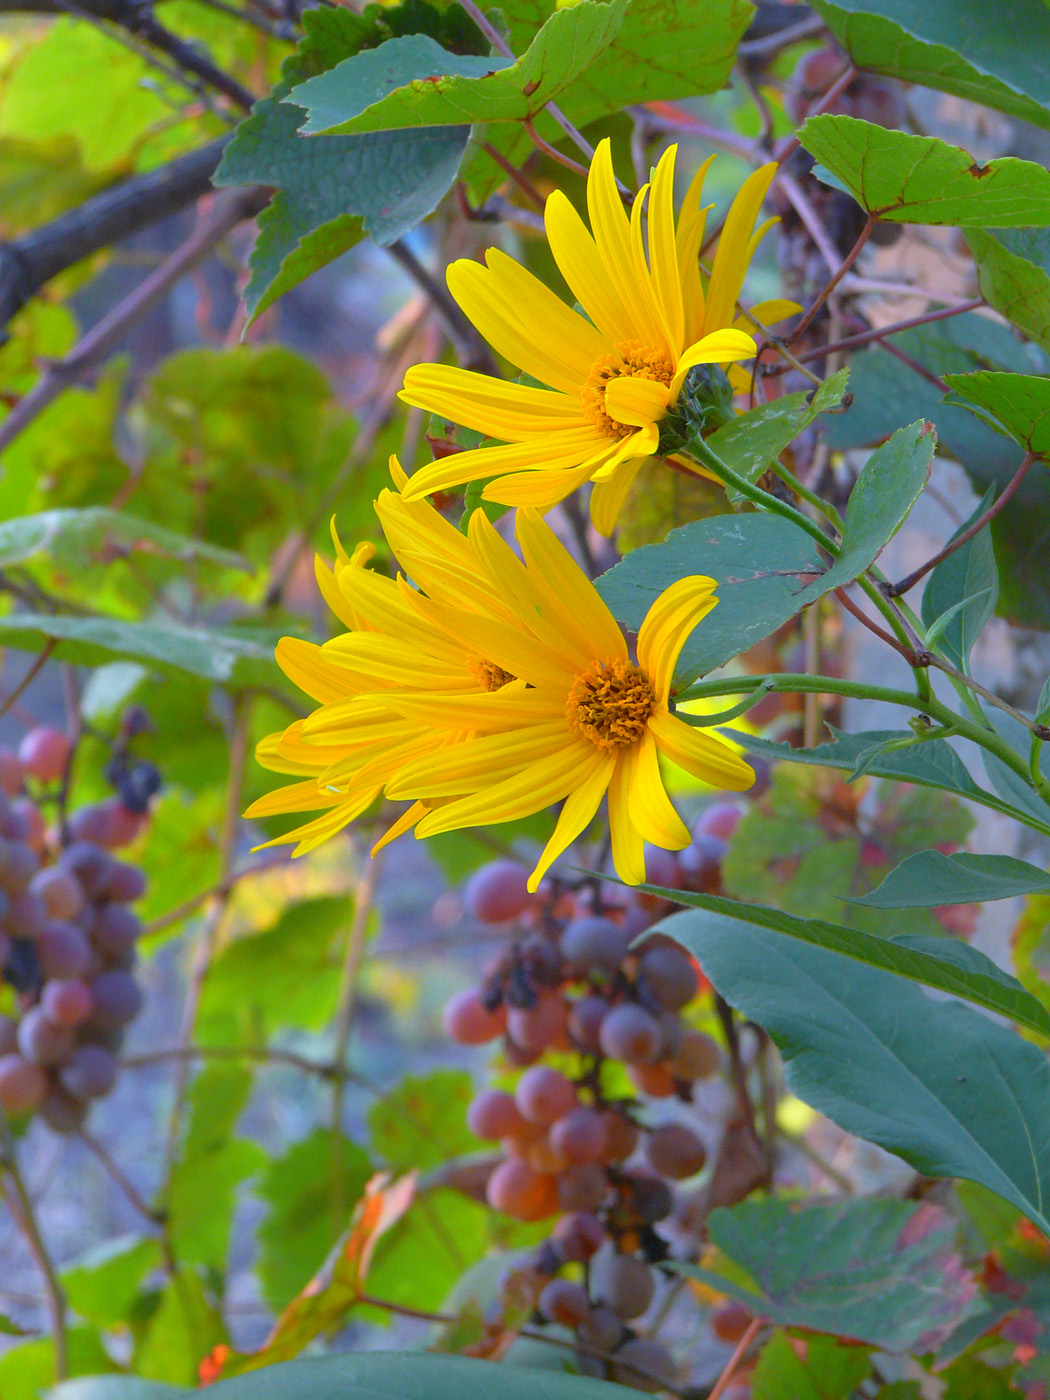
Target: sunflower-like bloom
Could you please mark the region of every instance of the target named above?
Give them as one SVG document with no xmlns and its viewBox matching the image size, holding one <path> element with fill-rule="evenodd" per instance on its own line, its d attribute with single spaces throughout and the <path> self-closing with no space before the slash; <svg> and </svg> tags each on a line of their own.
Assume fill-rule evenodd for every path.
<svg viewBox="0 0 1050 1400">
<path fill-rule="evenodd" d="M 268 844 L 297 842 L 295 855 L 314 849 L 355 819 L 381 794 L 385 780 L 405 762 L 456 736 L 410 720 L 369 698 L 372 693 L 409 683 L 431 694 L 485 692 L 502 687 L 525 688 L 473 649 L 473 642 L 433 629 L 412 606 L 413 591 L 404 582 L 376 574 L 367 566 L 375 552 L 371 545 L 361 545 L 349 557 L 333 531 L 337 560 L 333 570 L 317 559 L 316 578 L 325 601 L 348 631 L 321 646 L 294 638 L 281 639 L 275 657 L 285 674 L 319 706 L 311 715 L 260 741 L 256 759 L 267 768 L 300 779 L 257 800 L 244 815 L 252 818 L 322 810 L 320 815 Z M 449 599 L 459 611 L 481 610 L 488 622 L 509 623 L 513 616 L 482 580 L 468 540 L 425 501 L 405 502 L 399 493 L 407 478 L 395 458 L 390 461 L 396 490 L 383 491 L 375 505 L 387 538 L 403 566 L 436 604 Z M 388 840 L 408 828 L 427 810 L 420 805 L 410 809 L 387 835 Z"/>
<path fill-rule="evenodd" d="M 500 354 L 545 388 L 504 382 L 482 374 L 437 364 L 416 365 L 407 372 L 401 399 L 506 443 L 446 457 L 414 474 L 405 492 L 409 499 L 481 478 L 496 477 L 484 489 L 485 500 L 546 510 L 587 481 L 592 481 L 591 516 L 598 531 L 610 535 L 626 494 L 644 460 L 657 449 L 662 417 L 675 403 L 689 369 L 699 364 L 733 364 L 755 356 L 757 345 L 735 313 L 745 274 L 758 243 L 775 218 L 754 227 L 776 165 L 768 164 L 747 178 L 728 212 L 706 289 L 698 267 L 707 211 L 700 203 L 708 160 L 691 183 L 676 226 L 672 205 L 676 146 L 667 150 L 627 216 L 617 190 L 608 139 L 599 144 L 587 181 L 590 232 L 562 191 L 552 192 L 545 206 L 545 227 L 553 256 L 585 315 L 573 311 L 532 274 L 497 249 L 488 250 L 485 264 L 463 259 L 448 267 L 448 287 L 466 315 Z M 798 308 L 779 300 L 754 307 L 752 317 L 765 325 Z"/>
</svg>

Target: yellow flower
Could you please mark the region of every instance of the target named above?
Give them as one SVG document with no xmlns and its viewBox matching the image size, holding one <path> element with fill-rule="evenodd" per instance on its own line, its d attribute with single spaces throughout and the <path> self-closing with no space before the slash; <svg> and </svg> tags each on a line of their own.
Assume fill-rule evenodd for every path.
<svg viewBox="0 0 1050 1400">
<path fill-rule="evenodd" d="M 533 275 L 497 249 L 487 251 L 486 264 L 460 259 L 448 268 L 448 287 L 465 313 L 500 354 L 546 388 L 506 382 L 458 368 L 426 363 L 408 370 L 401 398 L 506 443 L 446 457 L 415 473 L 405 491 L 408 500 L 484 477 L 497 477 L 484 490 L 486 500 L 547 510 L 586 481 L 592 481 L 591 516 L 598 531 L 610 535 L 628 490 L 644 460 L 656 450 L 662 418 L 676 400 L 689 369 L 698 364 L 730 364 L 752 358 L 758 347 L 735 312 L 744 276 L 759 241 L 775 219 L 754 227 L 776 165 L 768 164 L 747 178 L 728 213 L 706 290 L 698 268 L 707 211 L 700 203 L 707 162 L 692 181 L 676 226 L 673 209 L 675 146 L 667 150 L 627 216 L 617 191 L 608 139 L 598 146 L 587 182 L 590 233 L 563 192 L 555 190 L 546 203 L 545 227 L 553 256 L 585 315 L 577 314 Z M 794 303 L 768 302 L 751 313 L 764 324 L 792 312 Z"/>
<path fill-rule="evenodd" d="M 374 692 L 411 684 L 431 694 L 486 691 L 503 686 L 525 688 L 458 637 L 433 629 L 411 605 L 412 590 L 403 582 L 376 574 L 366 567 L 375 549 L 363 544 L 349 557 L 332 531 L 338 558 L 333 571 L 317 559 L 316 576 L 325 601 L 348 630 L 322 646 L 294 638 L 282 638 L 275 655 L 283 671 L 319 706 L 311 715 L 260 741 L 256 757 L 263 767 L 301 779 L 256 801 L 244 815 L 252 818 L 322 810 L 321 815 L 268 844 L 297 842 L 296 855 L 315 848 L 360 815 L 381 793 L 385 779 L 404 762 L 451 738 L 443 728 L 437 735 L 427 722 L 410 722 L 368 697 Z M 382 492 L 375 505 L 386 535 L 404 568 L 435 602 L 448 598 L 459 610 L 475 608 L 505 625 L 513 616 L 485 586 L 468 540 L 425 501 L 406 503 L 397 490 Z M 408 829 L 425 809 L 420 806 L 401 817 L 386 839 Z M 408 479 L 394 458 L 390 466 L 397 489 Z"/>
<path fill-rule="evenodd" d="M 697 623 L 716 605 L 713 579 L 689 576 L 668 587 L 652 605 L 638 635 L 637 662 L 631 660 L 621 630 L 595 589 L 535 510 L 518 511 L 517 532 L 523 563 L 479 510 L 470 519 L 469 540 L 491 593 L 513 612 L 514 623 L 493 622 L 476 613 L 459 613 L 413 593 L 412 605 L 436 630 L 467 639 L 519 684 L 481 694 L 434 693 L 408 688 L 369 697 L 409 721 L 444 731 L 449 741 L 406 761 L 385 783 L 388 797 L 413 800 L 431 808 L 416 825 L 417 836 L 519 819 L 560 801 L 563 805 L 555 829 L 530 878 L 530 888 L 592 820 L 607 792 L 613 861 L 619 877 L 632 884 L 645 879 L 644 842 L 680 850 L 691 838 L 667 796 L 658 764 L 661 754 L 696 776 L 721 787 L 742 791 L 753 783 L 753 772 L 726 744 L 676 718 L 669 705 L 673 673 L 682 645 Z"/>
</svg>

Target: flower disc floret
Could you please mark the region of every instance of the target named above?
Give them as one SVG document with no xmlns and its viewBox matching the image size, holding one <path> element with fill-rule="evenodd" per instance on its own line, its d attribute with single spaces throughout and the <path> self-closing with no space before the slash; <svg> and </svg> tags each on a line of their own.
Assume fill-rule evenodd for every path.
<svg viewBox="0 0 1050 1400">
<path fill-rule="evenodd" d="M 617 751 L 641 741 L 656 704 L 656 696 L 651 682 L 645 672 L 631 662 L 618 659 L 610 663 L 599 661 L 575 679 L 566 704 L 566 715 L 572 732 L 581 735 L 600 748 Z"/>
</svg>

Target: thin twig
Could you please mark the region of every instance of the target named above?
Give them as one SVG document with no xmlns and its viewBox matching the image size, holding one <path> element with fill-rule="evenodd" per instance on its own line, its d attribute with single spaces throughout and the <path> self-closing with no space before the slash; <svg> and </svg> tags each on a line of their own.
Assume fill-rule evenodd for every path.
<svg viewBox="0 0 1050 1400">
<path fill-rule="evenodd" d="M 758 1332 L 764 1324 L 760 1316 L 752 1319 L 713 1388 L 709 1393 L 708 1400 L 719 1400 L 727 1388 L 737 1368 Z"/>
<path fill-rule="evenodd" d="M 818 104 L 806 113 L 807 119 L 825 112 L 857 77 L 857 68 L 851 64 L 846 70 L 826 91 Z M 797 131 L 786 138 L 774 149 L 773 159 L 782 165 L 798 149 L 800 142 Z"/>
<path fill-rule="evenodd" d="M 212 1046 L 182 1045 L 124 1056 L 120 1062 L 123 1069 L 137 1069 L 175 1061 L 201 1059 L 231 1059 L 242 1058 L 262 1063 L 286 1066 L 327 1079 L 334 1078 L 336 1070 L 332 1062 L 319 1062 L 278 1047 L 262 1046 Z M 348 1071 L 346 1076 L 362 1084 L 368 1083 L 355 1073 Z"/>
<path fill-rule="evenodd" d="M 1035 454 L 1028 453 L 1000 494 L 982 515 L 929 560 L 897 583 L 883 585 L 882 590 L 885 597 L 892 598 L 902 596 L 941 562 L 959 549 L 983 529 L 1003 509 L 1019 488 L 1036 458 Z"/>
<path fill-rule="evenodd" d="M 844 586 L 834 590 L 835 596 L 844 608 L 866 628 L 904 657 L 913 667 L 918 664 L 916 653 L 904 643 L 896 638 L 863 612 L 849 597 Z"/>
<path fill-rule="evenodd" d="M 0 1110 L 0 1188 L 43 1280 L 55 1352 L 56 1381 L 64 1380 L 68 1374 L 68 1352 L 65 1296 L 38 1225 L 33 1205 L 19 1167 L 14 1140 L 5 1114 Z"/>
<path fill-rule="evenodd" d="M 58 639 L 48 637 L 42 649 L 12 693 L 7 696 L 0 707 L 0 717 L 8 713 L 15 705 L 45 665 L 58 643 Z"/>
<path fill-rule="evenodd" d="M 897 345 L 880 338 L 879 342 L 886 351 L 929 382 L 942 393 L 948 393 L 948 386 L 943 379 Z"/>
<path fill-rule="evenodd" d="M 429 272 L 405 243 L 399 239 L 385 249 L 389 254 L 430 299 L 455 350 L 464 367 L 491 375 L 497 375 L 497 366 L 491 351 L 440 281 Z"/>
<path fill-rule="evenodd" d="M 822 290 L 791 335 L 793 340 L 801 337 L 808 328 L 817 313 L 838 285 L 842 278 L 851 268 L 867 242 L 877 218 L 873 213 L 869 213 L 860 234 L 839 268 Z"/>
<path fill-rule="evenodd" d="M 155 1210 L 149 1205 L 100 1140 L 83 1127 L 77 1131 L 80 1138 L 97 1159 L 135 1209 L 154 1226 L 164 1227 L 164 1214 Z"/>
<path fill-rule="evenodd" d="M 333 1061 L 335 1068 L 332 1094 L 331 1123 L 334 1134 L 341 1131 L 348 1051 L 356 1006 L 358 981 L 366 934 L 383 865 L 382 852 L 370 858 L 362 849 L 363 868 L 355 884 L 353 913 L 344 952 L 333 1040 Z"/>
<path fill-rule="evenodd" d="M 259 210 L 265 202 L 265 196 L 258 190 L 236 190 L 215 196 L 210 209 L 189 238 L 96 324 L 63 359 L 53 362 L 34 386 L 15 406 L 0 426 L 0 452 L 5 448 L 46 408 L 68 387 L 73 384 L 117 346 L 128 329 L 164 297 L 172 286 L 209 255 L 217 243 L 239 223 Z"/>
</svg>

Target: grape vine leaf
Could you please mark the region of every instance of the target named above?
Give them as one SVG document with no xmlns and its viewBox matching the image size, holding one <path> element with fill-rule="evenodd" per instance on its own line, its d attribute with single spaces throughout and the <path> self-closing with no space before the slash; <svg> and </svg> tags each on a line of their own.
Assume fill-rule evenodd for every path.
<svg viewBox="0 0 1050 1400">
<path fill-rule="evenodd" d="M 200 559 L 224 568 L 251 571 L 252 565 L 240 555 L 193 538 L 180 535 L 150 521 L 104 507 L 87 507 L 50 510 L 0 521 L 0 569 L 39 558 L 58 557 L 63 568 L 80 569 L 127 555 L 159 555 L 184 563 Z"/>
<path fill-rule="evenodd" d="M 1045 350 L 1050 350 L 1050 233 L 1041 229 L 999 229 L 994 233 L 985 229 L 969 229 L 966 236 L 976 262 L 980 292 L 987 303 Z"/>
<path fill-rule="evenodd" d="M 1036 892 L 1050 892 L 1050 874 L 1028 862 L 1008 856 L 964 853 L 946 855 L 936 850 L 928 850 L 908 857 L 892 870 L 875 890 L 851 899 L 852 903 L 879 909 L 897 909 L 986 902 Z"/>
<path fill-rule="evenodd" d="M 731 1276 L 685 1264 L 675 1267 L 724 1291 L 776 1325 L 853 1338 L 887 1351 L 928 1350 L 960 1321 L 969 1309 L 977 1286 L 956 1252 L 958 1229 L 939 1208 L 900 1201 L 870 1199 L 829 1204 L 776 1200 L 749 1202 L 711 1212 L 708 1237 L 734 1269 Z M 745 1271 L 755 1287 L 742 1286 L 737 1269 Z"/>
<path fill-rule="evenodd" d="M 1050 1012 L 1017 981 L 971 945 L 937 936 L 898 934 L 887 937 L 817 919 L 802 918 L 779 909 L 695 892 L 660 890 L 662 895 L 688 907 L 663 919 L 657 927 L 698 957 L 713 936 L 745 936 L 745 930 L 758 929 L 820 949 L 898 978 L 915 981 L 966 1000 L 1007 1017 L 1043 1035 L 1050 1034 Z"/>
<path fill-rule="evenodd" d="M 1001 11 L 978 0 L 811 0 L 812 4 L 850 54 L 856 66 L 943 91 L 980 103 L 1044 127 L 1050 127 L 1050 69 L 1045 58 L 1050 49 L 1050 14 L 1043 0 L 1012 0 L 1007 24 Z"/>
<path fill-rule="evenodd" d="M 1000 157 L 981 167 L 969 153 L 937 138 L 892 131 L 850 116 L 825 114 L 807 119 L 798 136 L 803 147 L 841 182 L 862 207 L 881 218 L 902 222 L 982 228 L 1050 225 L 1050 171 L 1041 165 L 1013 157 Z"/>
<path fill-rule="evenodd" d="M 383 132 L 354 136 L 304 138 L 297 131 L 306 114 L 284 100 L 292 87 L 379 42 L 385 35 L 374 10 L 361 17 L 342 7 L 307 10 L 303 17 L 304 37 L 297 52 L 284 61 L 280 83 L 237 128 L 214 177 L 215 185 L 276 185 L 274 200 L 259 218 L 260 235 L 250 260 L 252 275 L 244 294 L 252 320 L 287 289 L 356 243 L 365 230 L 381 243 L 392 243 L 434 209 L 455 178 L 466 145 L 467 133 L 457 128 L 438 127 L 408 133 Z"/>
<path fill-rule="evenodd" d="M 982 371 L 967 374 L 946 374 L 944 379 L 953 392 L 946 402 L 965 408 L 1004 435 L 1011 437 L 1030 452 L 1040 457 L 1050 456 L 1050 378 L 1040 375 Z"/>
<path fill-rule="evenodd" d="M 792 1400 L 850 1400 L 871 1369 L 870 1356 L 862 1349 L 841 1344 L 827 1337 L 807 1336 L 804 1348 L 800 1348 L 781 1330 L 771 1336 L 762 1347 L 750 1377 L 749 1395 L 752 1400 L 782 1400 L 790 1394 Z"/>
<path fill-rule="evenodd" d="M 695 927 L 689 944 L 712 983 L 731 1004 L 767 1030 L 784 1055 L 788 1082 L 795 1094 L 852 1133 L 902 1157 L 923 1174 L 935 1177 L 962 1177 L 983 1184 L 1022 1211 L 1043 1233 L 1050 1233 L 1050 1065 L 1041 1049 L 960 1003 L 934 1001 L 921 990 L 889 974 L 737 919 Z"/>
<path fill-rule="evenodd" d="M 329 72 L 291 90 L 289 100 L 310 111 L 303 133 L 351 134 L 394 129 L 531 119 L 580 77 L 613 40 L 622 23 L 628 0 L 580 0 L 574 5 L 553 12 L 518 59 L 450 54 L 427 36 L 406 36 L 344 61 Z"/>
</svg>

